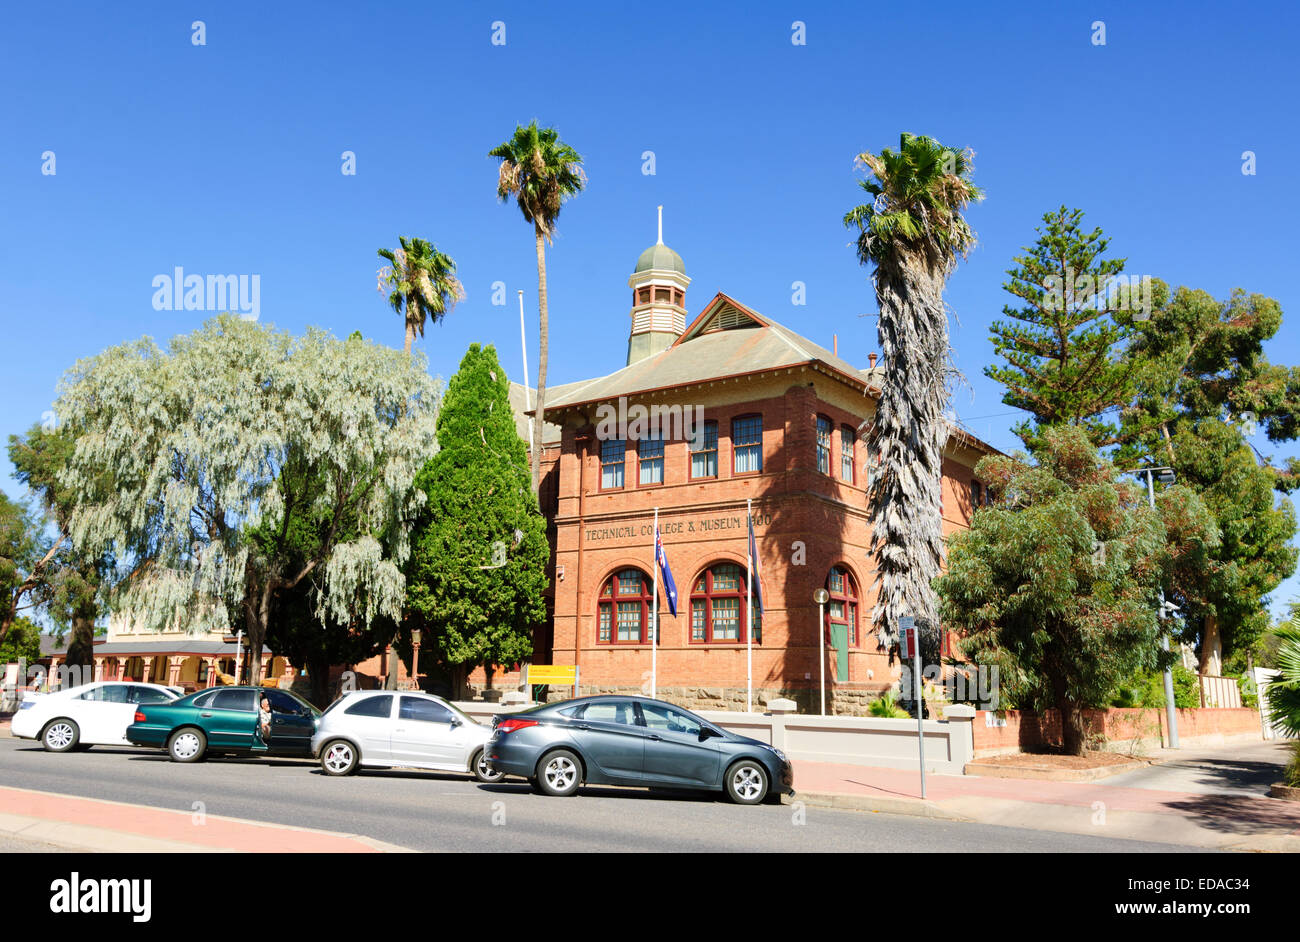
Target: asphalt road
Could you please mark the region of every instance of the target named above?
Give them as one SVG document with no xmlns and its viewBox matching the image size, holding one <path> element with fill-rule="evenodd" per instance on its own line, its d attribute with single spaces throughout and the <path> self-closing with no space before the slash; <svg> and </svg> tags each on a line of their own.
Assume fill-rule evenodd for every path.
<svg viewBox="0 0 1300 942">
<path fill-rule="evenodd" d="M 358 834 L 412 849 L 433 852 L 568 851 L 875 852 L 937 851 L 956 852 L 1166 852 L 1199 848 L 892 815 L 784 805 L 735 806 L 718 797 L 605 787 L 584 788 L 576 798 L 556 799 L 533 794 L 525 782 L 482 785 L 465 776 L 409 771 L 362 772 L 347 778 L 327 777 L 316 764 L 297 760 L 215 759 L 195 764 L 172 763 L 163 753 L 97 746 L 84 753 L 48 754 L 32 741 L 0 738 L 0 782 L 8 786 L 126 802 L 208 814 Z"/>
</svg>

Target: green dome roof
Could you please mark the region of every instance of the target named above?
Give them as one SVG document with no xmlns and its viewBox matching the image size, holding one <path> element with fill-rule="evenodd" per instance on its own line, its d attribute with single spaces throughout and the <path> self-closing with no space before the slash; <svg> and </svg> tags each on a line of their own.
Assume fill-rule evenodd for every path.
<svg viewBox="0 0 1300 942">
<path fill-rule="evenodd" d="M 646 249 L 639 257 L 634 272 L 637 273 L 653 269 L 675 271 L 685 275 L 684 265 L 680 256 L 661 242 Z"/>
</svg>

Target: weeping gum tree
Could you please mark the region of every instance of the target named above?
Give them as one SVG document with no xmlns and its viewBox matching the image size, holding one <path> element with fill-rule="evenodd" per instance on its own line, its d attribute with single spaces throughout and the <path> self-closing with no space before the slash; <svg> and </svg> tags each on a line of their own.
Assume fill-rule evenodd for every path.
<svg viewBox="0 0 1300 942">
<path fill-rule="evenodd" d="M 226 315 L 172 340 L 165 351 L 148 338 L 111 348 L 74 366 L 62 383 L 56 413 L 74 432 L 76 447 L 61 478 L 71 497 L 71 540 L 90 553 L 110 553 L 120 563 L 105 579 L 106 591 L 126 617 L 145 629 L 247 631 L 256 678 L 275 594 L 296 588 L 312 575 L 317 617 L 368 623 L 382 614 L 399 619 L 406 586 L 401 567 L 409 552 L 408 529 L 424 498 L 412 481 L 433 451 L 438 391 L 421 360 L 356 337 L 343 342 L 316 328 L 299 337 Z M 310 519 L 318 534 L 305 549 L 292 535 Z"/>
</svg>

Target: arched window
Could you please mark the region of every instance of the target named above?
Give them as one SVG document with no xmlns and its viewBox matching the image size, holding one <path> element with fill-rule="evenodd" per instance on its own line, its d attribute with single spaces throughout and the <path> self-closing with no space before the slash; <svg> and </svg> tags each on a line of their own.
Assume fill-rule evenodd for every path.
<svg viewBox="0 0 1300 942">
<path fill-rule="evenodd" d="M 746 572 L 743 566 L 733 563 L 718 563 L 705 570 L 695 581 L 691 595 L 691 643 L 744 643 L 746 639 Z M 761 637 L 759 624 L 755 624 L 755 641 Z"/>
<path fill-rule="evenodd" d="M 831 569 L 826 586 L 830 595 L 827 611 L 828 621 L 831 627 L 831 634 L 835 634 L 834 626 L 843 626 L 846 640 L 849 647 L 858 647 L 858 594 L 854 579 L 846 569 L 837 566 Z"/>
<path fill-rule="evenodd" d="M 648 639 L 647 629 L 652 601 L 650 578 L 638 569 L 629 568 L 618 571 L 611 575 L 602 586 L 598 604 L 598 643 L 645 643 Z"/>
</svg>

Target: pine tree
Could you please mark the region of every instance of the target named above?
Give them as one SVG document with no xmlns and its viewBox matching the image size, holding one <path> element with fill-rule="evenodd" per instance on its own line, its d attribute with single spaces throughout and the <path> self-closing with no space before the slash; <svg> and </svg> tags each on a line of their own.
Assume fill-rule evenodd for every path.
<svg viewBox="0 0 1300 942">
<path fill-rule="evenodd" d="M 996 354 L 1007 362 L 1005 366 L 987 365 L 983 373 L 1006 387 L 1003 403 L 1030 412 L 1032 417 L 1018 424 L 1013 430 L 1032 449 L 1041 439 L 1042 428 L 1057 425 L 1082 426 L 1096 446 L 1114 444 L 1117 427 L 1105 417 L 1128 403 L 1132 396 L 1133 365 L 1121 356 L 1131 331 L 1131 317 L 1113 317 L 1107 307 L 1121 297 L 1112 288 L 1124 269 L 1125 259 L 1103 259 L 1109 245 L 1100 228 L 1084 233 L 1081 210 L 1062 208 L 1044 215 L 1037 242 L 1016 259 L 1004 289 L 1024 302 L 1023 307 L 1004 306 L 1003 315 L 1010 320 L 994 322 L 990 328 Z M 1125 293 L 1121 300 L 1127 307 L 1131 298 Z"/>
<path fill-rule="evenodd" d="M 511 665 L 531 655 L 533 632 L 543 624 L 546 615 L 544 597 L 549 549 L 536 495 L 531 490 L 527 446 L 518 434 L 508 399 L 508 381 L 494 348 L 472 344 L 449 384 L 438 420 L 439 450 L 416 479 L 428 502 L 413 533 L 407 585 L 408 627 L 421 629 L 440 662 L 452 670 L 458 689 L 467 671 L 475 665 Z"/>
</svg>

